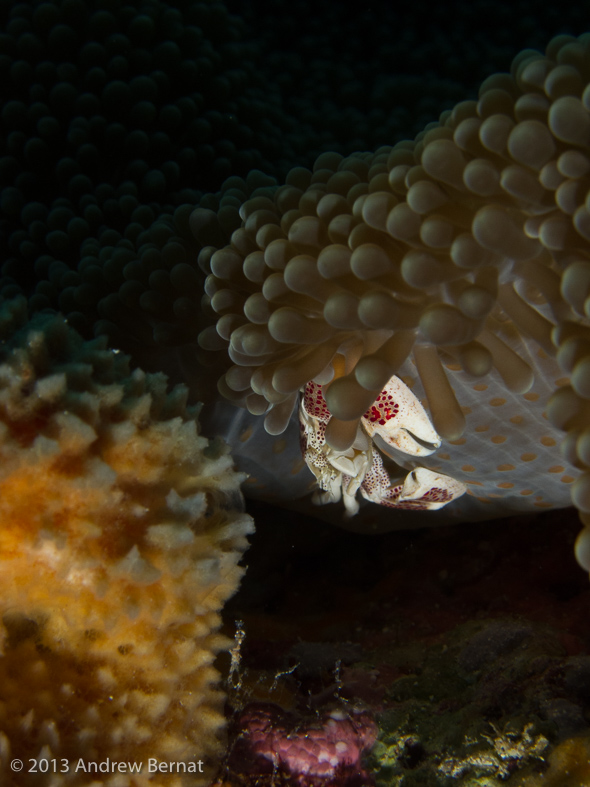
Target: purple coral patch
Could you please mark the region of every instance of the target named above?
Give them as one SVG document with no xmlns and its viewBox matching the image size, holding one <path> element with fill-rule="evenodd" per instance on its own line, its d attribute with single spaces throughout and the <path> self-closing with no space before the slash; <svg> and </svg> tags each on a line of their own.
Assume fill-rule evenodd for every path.
<svg viewBox="0 0 590 787">
<path fill-rule="evenodd" d="M 237 722 L 236 740 L 229 758 L 229 767 L 234 772 L 253 777 L 269 776 L 299 787 L 361 787 L 373 783 L 361 766 L 362 755 L 371 748 L 377 737 L 377 727 L 366 711 L 336 709 L 315 717 L 304 719 L 288 713 L 272 703 L 251 703 L 244 708 Z"/>
</svg>

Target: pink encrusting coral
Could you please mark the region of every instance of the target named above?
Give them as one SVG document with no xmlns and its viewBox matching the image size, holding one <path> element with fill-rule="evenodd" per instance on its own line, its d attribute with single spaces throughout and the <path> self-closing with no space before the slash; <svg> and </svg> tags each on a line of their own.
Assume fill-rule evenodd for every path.
<svg viewBox="0 0 590 787">
<path fill-rule="evenodd" d="M 237 723 L 239 731 L 230 758 L 230 769 L 251 776 L 273 775 L 299 787 L 350 787 L 372 783 L 370 777 L 362 768 L 362 756 L 370 750 L 377 737 L 377 728 L 367 711 L 335 709 L 311 720 L 302 720 L 271 703 L 252 703 L 243 710 Z"/>
</svg>

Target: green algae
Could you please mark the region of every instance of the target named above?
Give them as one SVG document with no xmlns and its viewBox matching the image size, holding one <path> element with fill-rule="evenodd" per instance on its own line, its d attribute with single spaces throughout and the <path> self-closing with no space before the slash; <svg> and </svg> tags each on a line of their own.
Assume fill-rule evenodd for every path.
<svg viewBox="0 0 590 787">
<path fill-rule="evenodd" d="M 441 641 L 434 644 L 414 643 L 373 653 L 374 662 L 399 667 L 406 673 L 395 679 L 387 689 L 385 708 L 377 717 L 380 734 L 371 754 L 369 765 L 378 787 L 495 787 L 505 783 L 512 775 L 542 772 L 547 766 L 547 757 L 559 737 L 553 723 L 540 715 L 543 702 L 552 692 L 552 676 L 556 674 L 565 654 L 556 634 L 550 627 L 510 618 L 498 620 L 473 621 L 459 626 Z"/>
</svg>

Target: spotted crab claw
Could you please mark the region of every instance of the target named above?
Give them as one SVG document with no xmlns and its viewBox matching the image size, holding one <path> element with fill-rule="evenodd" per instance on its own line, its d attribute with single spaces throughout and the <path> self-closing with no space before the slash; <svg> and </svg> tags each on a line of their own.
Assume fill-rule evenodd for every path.
<svg viewBox="0 0 590 787">
<path fill-rule="evenodd" d="M 386 446 L 414 456 L 428 456 L 440 447 L 441 440 L 432 425 L 422 405 L 409 388 L 397 377 L 393 376 L 361 419 L 362 424 L 369 437 L 373 439 L 378 436 Z"/>
<path fill-rule="evenodd" d="M 443 507 L 453 500 L 463 495 L 466 491 L 465 485 L 451 477 L 428 469 L 419 467 L 414 469 L 401 481 L 396 484 L 392 483 L 382 464 L 381 457 L 375 452 L 373 465 L 365 477 L 360 489 L 362 496 L 371 501 L 389 507 L 401 509 L 426 510 L 436 510 Z"/>
<path fill-rule="evenodd" d="M 312 498 L 314 503 L 322 505 L 342 499 L 348 516 L 354 516 L 359 510 L 358 492 L 369 501 L 390 507 L 420 510 L 436 510 L 465 493 L 466 487 L 455 479 L 418 466 L 402 480 L 392 481 L 383 464 L 383 460 L 373 444 L 373 437 L 381 438 L 387 446 L 415 456 L 431 454 L 440 444 L 440 440 L 418 400 L 400 380 L 393 377 L 361 420 L 355 440 L 350 448 L 344 451 L 337 451 L 326 444 L 325 433 L 331 416 L 322 393 L 322 386 L 310 381 L 304 388 L 300 404 L 301 448 L 305 461 L 316 478 L 319 488 Z"/>
</svg>

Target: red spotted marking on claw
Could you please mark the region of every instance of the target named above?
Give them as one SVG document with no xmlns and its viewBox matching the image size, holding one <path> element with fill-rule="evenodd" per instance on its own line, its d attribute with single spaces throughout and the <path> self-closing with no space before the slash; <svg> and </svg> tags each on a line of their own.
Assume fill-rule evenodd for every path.
<svg viewBox="0 0 590 787">
<path fill-rule="evenodd" d="M 377 397 L 374 403 L 366 412 L 363 417 L 372 423 L 378 423 L 383 426 L 390 420 L 396 416 L 399 411 L 399 404 L 394 399 L 392 395 L 383 390 Z"/>
<path fill-rule="evenodd" d="M 443 502 L 447 502 L 451 500 L 453 496 L 448 490 L 435 487 L 430 488 L 427 492 L 419 499 L 424 501 Z"/>
<path fill-rule="evenodd" d="M 303 404 L 304 408 L 308 414 L 322 422 L 326 423 L 331 419 L 331 414 L 324 399 L 322 391 L 322 386 L 310 380 L 305 386 L 303 396 Z"/>
<path fill-rule="evenodd" d="M 453 499 L 453 495 L 449 490 L 433 487 L 418 499 L 410 500 L 397 501 L 402 491 L 402 487 L 398 486 L 387 489 L 380 500 L 380 504 L 386 507 L 409 510 L 428 510 L 428 503 L 444 503 L 449 502 Z M 366 488 L 363 483 L 362 488 Z"/>
<path fill-rule="evenodd" d="M 387 499 L 381 500 L 380 504 L 387 507 L 404 510 L 414 510 L 423 511 L 428 510 L 428 506 L 419 500 L 410 500 L 399 502 L 392 501 Z"/>
</svg>

